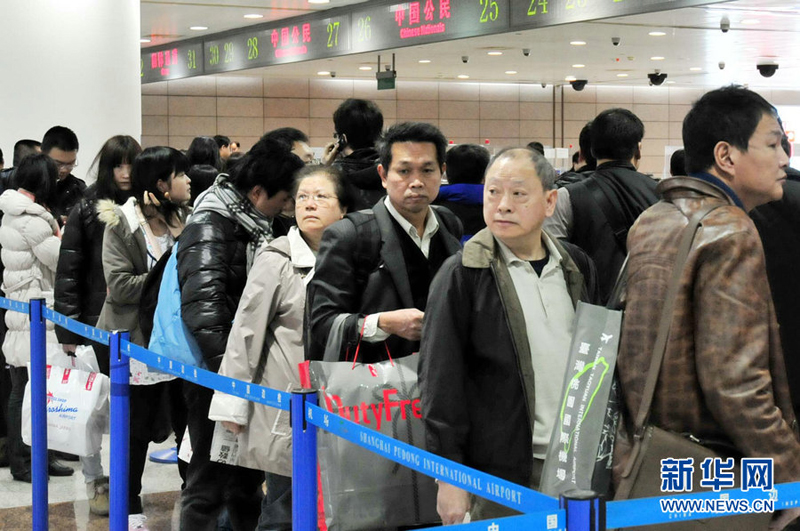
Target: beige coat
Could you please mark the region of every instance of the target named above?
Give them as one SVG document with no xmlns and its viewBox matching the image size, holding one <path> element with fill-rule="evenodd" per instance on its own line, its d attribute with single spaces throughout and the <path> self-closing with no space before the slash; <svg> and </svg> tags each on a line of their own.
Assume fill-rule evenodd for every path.
<svg viewBox="0 0 800 531">
<path fill-rule="evenodd" d="M 287 236 L 276 239 L 262 248 L 251 269 L 236 313 L 219 374 L 252 383 L 262 354 L 267 356 L 263 377 L 256 383 L 284 392 L 300 385 L 298 366 L 304 359 L 302 339 L 306 286 L 313 273 L 315 257 L 296 229 L 292 228 Z M 292 469 L 289 412 L 250 402 L 216 390 L 210 407 L 209 418 L 216 421 L 228 421 L 247 426 L 239 436 L 239 451 L 237 465 L 291 477 Z"/>
</svg>

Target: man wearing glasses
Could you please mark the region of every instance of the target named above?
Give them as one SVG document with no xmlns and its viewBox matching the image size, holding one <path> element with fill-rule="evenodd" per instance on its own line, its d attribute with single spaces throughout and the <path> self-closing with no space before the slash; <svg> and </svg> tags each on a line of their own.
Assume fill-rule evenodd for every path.
<svg viewBox="0 0 800 531">
<path fill-rule="evenodd" d="M 54 160 L 58 168 L 57 198 L 55 204 L 51 206 L 52 213 L 62 226 L 66 223 L 68 215 L 73 206 L 79 202 L 84 196 L 86 185 L 84 181 L 74 176 L 70 173 L 78 164 L 77 158 L 79 146 L 77 137 L 73 131 L 63 126 L 54 126 L 45 133 L 42 143 L 42 152 Z"/>
</svg>

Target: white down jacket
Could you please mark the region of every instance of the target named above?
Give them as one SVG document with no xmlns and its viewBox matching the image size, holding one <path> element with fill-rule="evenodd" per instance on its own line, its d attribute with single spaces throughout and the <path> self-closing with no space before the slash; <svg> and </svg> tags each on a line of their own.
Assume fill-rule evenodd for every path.
<svg viewBox="0 0 800 531">
<path fill-rule="evenodd" d="M 42 206 L 36 203 L 28 196 L 15 190 L 6 190 L 0 197 L 0 209 L 4 214 L 0 231 L 1 256 L 4 267 L 2 290 L 7 298 L 26 302 L 34 298 L 45 298 L 48 307 L 52 307 L 55 276 L 61 240 L 57 235 L 57 225 L 52 215 Z M 30 331 L 28 314 L 6 311 L 5 320 L 8 329 L 2 347 L 7 363 L 16 367 L 24 367 L 30 360 Z M 48 350 L 59 347 L 52 322 L 46 320 Z"/>
</svg>

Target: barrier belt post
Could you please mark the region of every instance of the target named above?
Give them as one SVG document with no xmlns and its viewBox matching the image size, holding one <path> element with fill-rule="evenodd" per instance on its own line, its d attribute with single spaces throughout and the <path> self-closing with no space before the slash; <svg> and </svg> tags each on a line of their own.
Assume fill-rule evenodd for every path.
<svg viewBox="0 0 800 531">
<path fill-rule="evenodd" d="M 606 513 L 605 500 L 593 491 L 585 490 L 572 490 L 566 492 L 560 496 L 560 507 L 565 510 L 567 527 L 568 531 L 606 531 Z"/>
<path fill-rule="evenodd" d="M 130 441 L 129 435 L 130 427 L 130 392 L 129 388 L 130 366 L 130 358 L 121 352 L 121 340 L 129 341 L 129 335 L 128 331 L 112 331 L 110 337 L 110 365 L 111 379 L 110 402 L 110 476 L 109 494 L 110 498 L 109 531 L 124 531 L 128 529 L 128 516 L 129 506 L 128 502 L 129 490 L 128 486 Z"/>
<path fill-rule="evenodd" d="M 32 527 L 34 531 L 48 530 L 48 474 L 46 372 L 46 322 L 43 316 L 43 310 L 45 299 L 30 299 L 29 313 L 30 327 L 30 368 L 31 412 L 31 439 L 32 515 Z"/>
<path fill-rule="evenodd" d="M 293 389 L 291 400 L 292 446 L 293 459 L 292 506 L 293 529 L 297 531 L 317 531 L 317 439 L 316 426 L 307 422 L 305 414 L 305 404 L 317 405 L 317 396 L 315 390 L 301 389 Z"/>
</svg>

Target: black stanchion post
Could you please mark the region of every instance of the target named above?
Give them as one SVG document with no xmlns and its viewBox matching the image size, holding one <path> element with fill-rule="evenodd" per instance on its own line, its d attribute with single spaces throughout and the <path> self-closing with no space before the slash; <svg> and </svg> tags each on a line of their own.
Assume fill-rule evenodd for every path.
<svg viewBox="0 0 800 531">
<path fill-rule="evenodd" d="M 37 531 L 44 531 L 48 529 L 48 474 L 46 372 L 46 324 L 43 314 L 45 299 L 31 299 L 29 304 L 30 338 L 31 441 L 32 514 L 32 530 Z"/>
<path fill-rule="evenodd" d="M 129 420 L 130 408 L 130 392 L 129 388 L 130 366 L 130 358 L 121 352 L 121 340 L 129 341 L 129 335 L 128 331 L 112 331 L 110 337 L 110 366 L 111 370 L 110 415 L 110 503 L 109 526 L 110 531 L 126 531 L 128 527 L 128 489 L 130 439 L 130 424 Z"/>
<path fill-rule="evenodd" d="M 605 500 L 593 491 L 581 490 L 572 490 L 564 493 L 560 497 L 560 507 L 566 511 L 567 529 L 570 531 L 606 531 L 606 513 Z"/>
<path fill-rule="evenodd" d="M 293 467 L 292 500 L 292 513 L 293 529 L 297 531 L 317 531 L 317 447 L 316 426 L 307 422 L 305 414 L 305 407 L 307 403 L 317 405 L 317 396 L 315 390 L 301 389 L 293 389 L 291 400 L 291 408 Z"/>
</svg>

